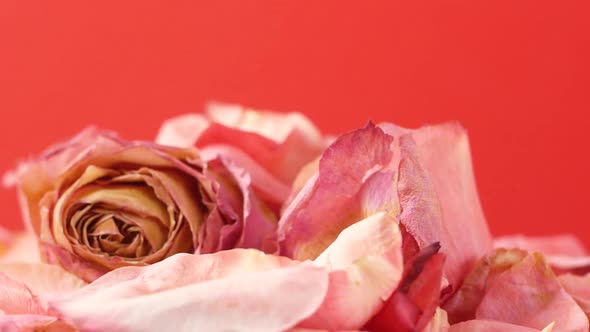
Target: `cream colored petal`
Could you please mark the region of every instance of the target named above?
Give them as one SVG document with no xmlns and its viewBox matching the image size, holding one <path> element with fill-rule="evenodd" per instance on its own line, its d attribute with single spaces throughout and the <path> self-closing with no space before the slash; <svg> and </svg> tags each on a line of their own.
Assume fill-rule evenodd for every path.
<svg viewBox="0 0 590 332">
<path fill-rule="evenodd" d="M 89 204 L 95 204 L 100 203 L 108 205 L 116 209 L 120 209 L 124 211 L 132 211 L 137 214 L 143 216 L 150 216 L 160 220 L 165 220 L 168 216 L 165 206 L 155 197 L 151 188 L 142 186 L 110 185 L 105 187 L 97 185 L 86 185 L 75 198 L 77 201 Z"/>
<path fill-rule="evenodd" d="M 56 243 L 68 250 L 71 250 L 71 245 L 64 233 L 64 225 L 66 221 L 64 219 L 65 210 L 71 202 L 70 199 L 77 189 L 86 185 L 104 176 L 116 174 L 114 171 L 89 165 L 72 186 L 67 189 L 59 198 L 54 207 L 51 222 L 49 226 Z"/>
<path fill-rule="evenodd" d="M 178 172 L 166 172 L 150 169 L 149 171 L 153 177 L 159 180 L 173 199 L 182 214 L 184 215 L 193 235 L 193 243 L 196 244 L 199 230 L 203 221 L 203 211 L 201 211 L 201 203 L 202 199 L 199 194 L 200 192 L 199 183 L 193 178 L 189 178 L 188 175 L 184 175 Z"/>
<path fill-rule="evenodd" d="M 169 231 L 163 227 L 161 225 L 158 220 L 148 217 L 141 217 L 129 213 L 121 212 L 117 212 L 116 215 L 118 217 L 123 221 L 130 225 L 135 225 L 138 229 L 138 230 L 142 235 L 155 250 L 161 248 L 166 241 L 168 236 Z"/>
</svg>

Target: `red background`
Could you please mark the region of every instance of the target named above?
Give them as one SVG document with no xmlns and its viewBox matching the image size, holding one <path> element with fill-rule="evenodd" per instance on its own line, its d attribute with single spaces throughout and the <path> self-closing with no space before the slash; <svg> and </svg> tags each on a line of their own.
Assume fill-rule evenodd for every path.
<svg viewBox="0 0 590 332">
<path fill-rule="evenodd" d="M 575 231 L 589 246 L 588 191 L 590 185 L 588 153 L 590 65 L 590 10 L 588 1 L 469 1 L 266 1 L 180 1 L 155 3 L 150 1 L 43 1 L 1 0 L 0 9 L 0 172 L 12 168 L 18 160 L 30 155 L 92 123 L 117 130 L 129 139 L 152 139 L 161 121 L 173 115 L 201 110 L 207 100 L 235 102 L 253 107 L 304 112 L 326 132 L 338 133 L 362 126 L 369 120 L 392 121 L 407 127 L 456 119 L 469 129 L 478 184 L 485 211 L 494 233 L 525 232 L 532 235 Z M 13 190 L 1 189 L 2 214 L 0 224 L 18 228 L 20 219 Z"/>
</svg>

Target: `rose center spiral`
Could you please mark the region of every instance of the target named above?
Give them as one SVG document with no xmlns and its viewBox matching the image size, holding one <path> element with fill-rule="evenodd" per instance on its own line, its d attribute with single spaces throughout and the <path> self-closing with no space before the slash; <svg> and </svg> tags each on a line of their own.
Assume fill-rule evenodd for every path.
<svg viewBox="0 0 590 332">
<path fill-rule="evenodd" d="M 89 185 L 82 190 L 75 203 L 70 206 L 69 211 L 66 217 L 67 233 L 80 245 L 85 247 L 96 254 L 121 257 L 131 259 L 137 259 L 147 256 L 160 249 L 164 244 L 169 230 L 166 209 L 154 194 L 153 189 L 146 185 L 111 185 L 103 186 Z"/>
</svg>

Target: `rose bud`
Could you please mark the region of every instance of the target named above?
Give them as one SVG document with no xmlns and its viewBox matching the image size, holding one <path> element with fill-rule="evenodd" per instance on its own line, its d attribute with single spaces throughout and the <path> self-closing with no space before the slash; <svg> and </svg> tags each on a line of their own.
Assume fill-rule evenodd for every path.
<svg viewBox="0 0 590 332">
<path fill-rule="evenodd" d="M 260 200 L 252 194 L 249 175 L 222 156 L 204 163 L 195 148 L 175 148 L 143 142 L 131 142 L 120 139 L 115 134 L 94 129 L 87 129 L 67 143 L 52 148 L 36 159 L 21 165 L 16 175 L 25 219 L 39 237 L 42 260 L 58 264 L 88 282 L 111 270 L 124 266 L 143 266 L 157 262 L 177 253 L 208 253 L 231 248 L 254 248 L 269 252 L 275 251 L 274 237 L 277 219 Z"/>
</svg>

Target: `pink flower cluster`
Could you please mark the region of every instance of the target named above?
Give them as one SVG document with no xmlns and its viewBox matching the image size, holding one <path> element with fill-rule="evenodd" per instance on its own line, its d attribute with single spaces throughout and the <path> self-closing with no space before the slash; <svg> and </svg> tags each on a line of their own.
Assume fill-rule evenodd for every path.
<svg viewBox="0 0 590 332">
<path fill-rule="evenodd" d="M 424 331 L 475 332 L 482 331 L 589 331 L 590 303 L 590 257 L 575 237 L 565 235 L 545 238 L 514 236 L 494 239 L 489 232 L 476 191 L 466 130 L 454 122 L 411 130 L 388 123 L 372 124 L 337 137 L 324 137 L 310 121 L 300 114 L 261 112 L 230 105 L 212 105 L 206 115 L 192 114 L 166 120 L 154 142 L 128 141 L 111 132 L 91 128 L 25 162 L 5 180 L 18 188 L 26 231 L 14 234 L 0 229 L 0 331 Z"/>
</svg>

